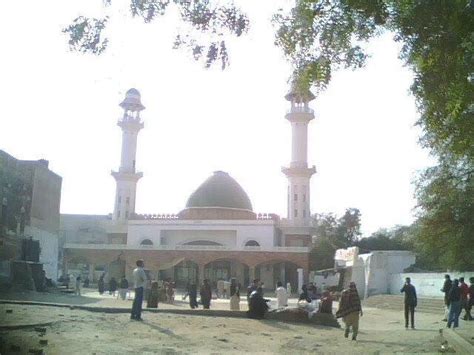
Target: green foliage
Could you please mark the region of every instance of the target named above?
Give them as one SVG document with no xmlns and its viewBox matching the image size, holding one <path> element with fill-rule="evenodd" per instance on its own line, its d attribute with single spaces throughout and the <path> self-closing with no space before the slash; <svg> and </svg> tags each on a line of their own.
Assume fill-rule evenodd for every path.
<svg viewBox="0 0 474 355">
<path fill-rule="evenodd" d="M 339 218 L 335 215 L 331 213 L 325 214 L 317 214 L 313 216 L 313 223 L 315 227 L 316 238 L 314 242 L 310 257 L 312 270 L 318 270 L 330 268 L 334 267 L 334 257 L 336 249 L 345 248 L 353 245 L 356 238 L 360 235 L 361 217 L 360 211 L 355 208 L 347 208 L 343 216 Z"/>
<path fill-rule="evenodd" d="M 353 244 L 359 247 L 361 252 L 367 252 L 375 250 L 411 250 L 414 248 L 412 239 L 413 233 L 413 228 L 410 226 L 395 226 L 394 228 L 388 229 L 380 229 L 368 237 L 360 239 Z"/>
<path fill-rule="evenodd" d="M 247 32 L 249 25 L 248 17 L 230 1 L 219 2 L 206 0 L 130 0 L 130 12 L 133 17 L 140 17 L 145 23 L 149 23 L 170 12 L 173 7 L 179 13 L 182 23 L 188 25 L 188 31 L 183 30 L 175 37 L 174 48 L 186 48 L 195 60 L 203 60 L 205 67 L 210 67 L 213 63 L 220 62 L 221 68 L 225 69 L 229 64 L 229 59 L 225 37 L 230 36 L 238 37 Z M 62 31 L 69 36 L 69 46 L 71 50 L 83 53 L 100 54 L 107 48 L 108 40 L 103 33 L 106 28 L 108 17 L 99 19 L 80 16 Z M 103 3 L 106 8 L 113 5 L 111 0 L 107 0 Z"/>
<path fill-rule="evenodd" d="M 413 70 L 414 78 L 411 90 L 416 100 L 420 115 L 418 123 L 423 132 L 421 143 L 440 159 L 439 165 L 429 169 L 420 177 L 417 186 L 419 213 L 413 245 L 417 250 L 424 265 L 466 269 L 474 264 L 469 255 L 474 238 L 472 204 L 474 200 L 474 191 L 472 187 L 472 175 L 474 164 L 474 1 L 457 0 L 301 0 L 287 13 L 281 11 L 272 19 L 277 27 L 276 43 L 282 50 L 294 68 L 293 78 L 304 88 L 315 87 L 320 91 L 329 83 L 333 70 L 343 67 L 357 68 L 364 65 L 367 55 L 363 49 L 364 42 L 384 31 L 394 32 L 394 39 L 402 43 L 401 58 Z M 394 241 L 380 235 L 372 244 L 378 242 L 389 245 Z"/>
<path fill-rule="evenodd" d="M 304 0 L 296 2 L 295 6 L 287 13 L 281 10 L 273 18 L 273 22 L 277 27 L 275 44 L 280 47 L 295 69 L 293 75 L 302 86 L 307 87 L 314 85 L 317 91 L 325 88 L 330 81 L 332 71 L 339 68 L 355 68 L 363 66 L 367 57 L 360 43 L 366 41 L 379 33 L 381 25 L 385 24 L 388 15 L 385 2 L 376 0 L 357 1 L 353 0 L 342 1 L 324 0 L 315 1 Z"/>
<path fill-rule="evenodd" d="M 420 205 L 417 234 L 418 238 L 418 246 L 429 262 L 448 268 L 464 271 L 474 269 L 474 259 L 473 255 L 474 245 L 474 168 L 467 164 L 453 164 L 443 161 L 440 165 L 429 169 L 421 176 L 418 182 L 418 200 Z"/>
</svg>

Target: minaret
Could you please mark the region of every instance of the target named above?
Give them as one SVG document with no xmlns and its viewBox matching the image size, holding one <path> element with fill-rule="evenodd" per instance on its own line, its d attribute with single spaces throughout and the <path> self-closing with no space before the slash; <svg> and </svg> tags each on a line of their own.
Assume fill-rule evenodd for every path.
<svg viewBox="0 0 474 355">
<path fill-rule="evenodd" d="M 316 171 L 315 166 L 308 167 L 307 156 L 308 145 L 307 147 L 308 126 L 309 122 L 314 118 L 314 111 L 308 107 L 308 103 L 316 97 L 309 90 L 304 93 L 299 92 L 294 88 L 284 97 L 291 103 L 291 107 L 285 117 L 291 124 L 292 128 L 292 153 L 290 166 L 282 169 L 282 172 L 288 177 L 288 218 L 292 225 L 296 227 L 301 227 L 310 226 L 310 218 L 311 214 L 310 205 L 310 178 Z"/>
<path fill-rule="evenodd" d="M 141 97 L 138 90 L 132 88 L 127 91 L 125 98 L 120 104 L 124 111 L 123 117 L 118 120 L 117 125 L 122 128 L 122 139 L 121 162 L 118 172 L 112 171 L 112 175 L 116 181 L 116 193 L 114 207 L 113 220 L 125 222 L 135 211 L 136 189 L 137 182 L 144 175 L 140 172 L 136 172 L 136 163 L 137 137 L 139 132 L 144 126 L 139 114 L 145 108 L 141 103 Z"/>
</svg>

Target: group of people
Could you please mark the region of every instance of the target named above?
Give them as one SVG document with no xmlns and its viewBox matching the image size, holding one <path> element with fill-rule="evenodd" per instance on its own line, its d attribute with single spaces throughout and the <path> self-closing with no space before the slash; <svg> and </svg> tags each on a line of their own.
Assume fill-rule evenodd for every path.
<svg viewBox="0 0 474 355">
<path fill-rule="evenodd" d="M 451 280 L 450 275 L 446 274 L 442 290 L 440 291 L 444 293 L 445 313 L 443 320 L 447 322 L 447 328 L 457 328 L 459 325 L 459 318 L 463 309 L 465 312 L 463 320 L 469 321 L 473 320 L 471 313 L 472 308 L 474 304 L 474 277 L 469 278 L 470 286 L 466 284 L 463 276 L 458 279 Z"/>
<path fill-rule="evenodd" d="M 450 275 L 446 274 L 444 283 L 441 290 L 444 294 L 445 312 L 443 320 L 447 322 L 447 328 L 455 328 L 459 327 L 459 319 L 463 309 L 465 312 L 463 320 L 469 321 L 473 320 L 471 313 L 472 308 L 474 304 L 474 277 L 470 277 L 470 287 L 466 284 L 463 276 L 458 279 L 451 280 Z M 414 315 L 417 304 L 417 296 L 415 287 L 411 283 L 411 279 L 407 277 L 404 285 L 400 291 L 405 294 L 404 304 L 405 322 L 405 326 L 407 329 L 410 321 L 411 329 L 415 329 L 414 320 Z"/>
</svg>

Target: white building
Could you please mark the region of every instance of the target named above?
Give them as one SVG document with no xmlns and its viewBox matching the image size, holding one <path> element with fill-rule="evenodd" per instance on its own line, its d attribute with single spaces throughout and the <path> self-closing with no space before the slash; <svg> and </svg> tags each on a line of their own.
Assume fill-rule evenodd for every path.
<svg viewBox="0 0 474 355">
<path fill-rule="evenodd" d="M 286 116 L 292 127 L 292 159 L 288 167 L 282 170 L 288 178 L 288 216 L 284 220 L 274 214 L 254 213 L 249 197 L 239 184 L 226 172 L 217 171 L 201 184 L 189 198 L 184 209 L 176 214 L 161 215 L 151 214 L 139 215 L 135 214 L 137 182 L 144 175 L 135 169 L 138 134 L 144 126 L 140 112 L 146 108 L 142 105 L 140 93 L 135 89 L 130 89 L 121 105 L 124 112 L 117 125 L 122 129 L 121 164 L 117 172 L 111 172 L 116 181 L 116 191 L 113 213 L 109 216 L 64 215 L 61 221 L 61 232 L 64 240 L 65 259 L 69 267 L 82 269 L 93 277 L 97 270 L 114 270 L 115 276 L 129 275 L 137 258 L 143 259 L 152 276 L 158 278 L 170 277 L 179 283 L 198 282 L 205 278 L 215 281 L 235 277 L 243 284 L 247 284 L 251 279 L 260 278 L 268 288 L 273 287 L 277 280 L 297 285 L 297 268 L 307 278 L 309 266 L 309 254 L 313 230 L 310 217 L 310 178 L 315 172 L 315 166 L 307 167 L 307 136 L 308 124 L 315 116 L 308 104 L 315 97 L 310 93 L 302 94 L 292 91 L 285 97 L 290 103 L 290 109 Z"/>
</svg>

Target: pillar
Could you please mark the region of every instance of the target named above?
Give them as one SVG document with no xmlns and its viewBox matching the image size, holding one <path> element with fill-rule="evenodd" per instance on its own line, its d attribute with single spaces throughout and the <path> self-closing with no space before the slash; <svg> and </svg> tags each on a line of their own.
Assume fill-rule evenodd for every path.
<svg viewBox="0 0 474 355">
<path fill-rule="evenodd" d="M 280 266 L 280 280 L 284 286 L 286 283 L 286 276 L 285 263 L 281 263 Z"/>
<path fill-rule="evenodd" d="M 94 278 L 95 264 L 93 263 L 89 263 L 89 271 L 88 276 L 89 280 L 91 283 L 95 282 Z"/>
<path fill-rule="evenodd" d="M 303 280 L 304 280 L 303 270 L 302 268 L 298 268 L 297 270 L 298 278 L 298 292 L 301 293 L 302 291 Z"/>
<path fill-rule="evenodd" d="M 203 283 L 204 279 L 204 271 L 205 265 L 203 264 L 198 264 L 198 284 L 201 285 Z"/>
<path fill-rule="evenodd" d="M 255 267 L 253 266 L 249 266 L 249 283 L 253 283 L 252 282 L 255 278 Z"/>
</svg>

